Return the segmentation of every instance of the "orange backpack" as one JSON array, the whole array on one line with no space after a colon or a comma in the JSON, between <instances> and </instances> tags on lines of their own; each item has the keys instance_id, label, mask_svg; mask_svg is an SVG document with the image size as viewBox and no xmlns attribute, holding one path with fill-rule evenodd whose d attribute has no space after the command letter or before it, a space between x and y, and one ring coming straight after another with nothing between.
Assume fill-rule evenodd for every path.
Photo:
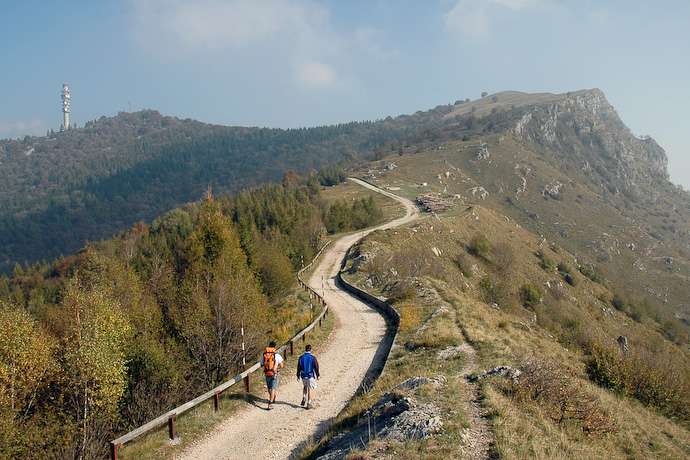
<instances>
[{"instance_id":1,"label":"orange backpack","mask_svg":"<svg viewBox=\"0 0 690 460\"><path fill-rule=\"evenodd\" d=\"M264 361L264 372L266 376L273 376L277 373L277 368L275 359L276 349L274 348L268 347L263 355Z\"/></svg>"}]
</instances>

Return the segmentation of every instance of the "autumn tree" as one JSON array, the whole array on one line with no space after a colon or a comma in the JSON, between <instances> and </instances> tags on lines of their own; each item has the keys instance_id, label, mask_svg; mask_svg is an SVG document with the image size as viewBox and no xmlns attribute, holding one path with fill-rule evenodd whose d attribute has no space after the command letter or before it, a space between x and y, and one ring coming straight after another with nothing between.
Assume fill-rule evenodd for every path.
<instances>
[{"instance_id":1,"label":"autumn tree","mask_svg":"<svg viewBox=\"0 0 690 460\"><path fill-rule=\"evenodd\" d=\"M34 410L37 404L37 395L44 389L48 382L47 376L56 369L52 354L56 343L29 314L22 309L0 302L0 458L24 458L28 453L28 449L36 429L36 419Z\"/></svg>"},{"instance_id":2,"label":"autumn tree","mask_svg":"<svg viewBox=\"0 0 690 460\"><path fill-rule=\"evenodd\" d=\"M126 345L131 330L120 304L112 295L106 283L84 283L75 277L68 286L62 305L64 316L68 318L61 345L61 359L64 375L63 387L69 402L68 407L79 428L74 444L78 456L85 458L96 458L102 455L103 444L102 440L111 430L118 417L118 403L124 394L126 386Z\"/></svg>"}]
</instances>

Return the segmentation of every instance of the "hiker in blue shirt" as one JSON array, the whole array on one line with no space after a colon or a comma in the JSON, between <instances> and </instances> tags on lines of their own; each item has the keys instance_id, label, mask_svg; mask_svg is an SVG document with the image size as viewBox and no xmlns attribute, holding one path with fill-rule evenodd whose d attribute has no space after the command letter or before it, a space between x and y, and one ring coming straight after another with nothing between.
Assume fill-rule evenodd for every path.
<instances>
[{"instance_id":1,"label":"hiker in blue shirt","mask_svg":"<svg viewBox=\"0 0 690 460\"><path fill-rule=\"evenodd\" d=\"M297 378L303 382L303 398L301 403L301 407L306 405L306 409L310 409L314 406L312 405L313 391L316 387L317 380L320 378L319 365L316 357L311 354L312 345L306 345L304 354L298 359L297 374Z\"/></svg>"}]
</instances>

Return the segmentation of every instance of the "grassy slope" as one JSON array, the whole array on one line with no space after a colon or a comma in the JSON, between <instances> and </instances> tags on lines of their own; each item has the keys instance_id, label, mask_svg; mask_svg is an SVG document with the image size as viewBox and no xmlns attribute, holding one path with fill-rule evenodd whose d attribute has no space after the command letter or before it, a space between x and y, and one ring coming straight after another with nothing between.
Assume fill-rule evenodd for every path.
<instances>
[{"instance_id":1,"label":"grassy slope","mask_svg":"<svg viewBox=\"0 0 690 460\"><path fill-rule=\"evenodd\" d=\"M558 201L534 195L524 198L539 214L537 223L514 205L505 205L505 196L493 197L497 189L514 190L522 184L515 171L528 167L538 172L529 177L528 187L561 177L560 172L539 161L514 140L499 135L485 139L495 159L481 164L474 155L479 142L453 143L419 155L387 158L380 162L372 181L412 198L423 192L436 191L457 196L455 210L421 220L412 228L373 233L359 246L359 253L377 254L387 267L403 273L404 254L424 261L429 270L415 273L416 296L395 304L403 317L403 325L389 364L373 391L357 399L338 422L345 427L386 391L412 375L446 376L451 383L440 392L424 389L420 399L435 400L445 411L446 429L442 435L419 443L375 442L357 454L357 458L445 458L456 449L465 420L457 405L464 387L455 378L462 363L443 363L434 358L437 350L468 340L479 352L481 368L488 369L501 364L514 365L527 358L551 360L574 373L573 380L618 427L608 435L586 435L576 422L555 423L541 403L516 398L504 391L506 383L500 379L483 380L483 392L496 438L494 452L502 458L684 458L690 456L690 433L686 426L676 423L630 399L622 399L588 382L584 371L583 356L577 345L593 337L612 343L620 334L627 335L631 347L651 347L658 356L674 357L674 367L690 369L690 353L660 335L660 325L648 312L639 323L620 311L608 310L613 292L609 287L626 272L634 283L646 283L663 273L653 264L655 244L643 227L634 225L618 211L602 202L594 192L573 182L569 195L573 199ZM633 265L637 255L616 245L619 252L606 266L620 269L607 271L608 286L594 283L576 271L577 261L600 249L603 232L609 233L609 239L629 240L647 249L651 268L634 273L625 268ZM478 259L466 253L464 247L477 233L485 236L491 248L501 247L513 255L510 270L496 275L493 251ZM356 275L360 284L385 297L380 289L399 279L381 272L375 258ZM544 290L543 302L529 311L521 305L517 293L519 286L528 280ZM562 275L540 268L537 250L557 262L568 263L577 282L574 287L562 282ZM487 303L479 281L487 274L504 290L498 309ZM543 235L558 225L566 225L569 247L583 247L583 254L573 254ZM417 332L440 304L449 305L449 313L435 317L422 335ZM482 200L467 191L478 185L490 190L489 198ZM383 277L381 284L372 286L363 281L374 273ZM513 160L495 161L498 151L512 152ZM485 182L487 168L497 180ZM393 161L398 166L391 171L382 167ZM570 223L558 224L560 216L568 216ZM432 254L431 247L441 250L441 258ZM684 275L671 272L670 280ZM495 206L506 213L490 210ZM687 285L680 291L687 294Z\"/></svg>"}]
</instances>

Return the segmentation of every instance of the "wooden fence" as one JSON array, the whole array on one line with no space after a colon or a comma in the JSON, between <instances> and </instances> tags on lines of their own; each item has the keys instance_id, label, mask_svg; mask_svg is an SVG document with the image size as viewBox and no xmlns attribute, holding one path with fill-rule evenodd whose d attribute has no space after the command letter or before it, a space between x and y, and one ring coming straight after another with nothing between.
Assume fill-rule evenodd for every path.
<instances>
[{"instance_id":1,"label":"wooden fence","mask_svg":"<svg viewBox=\"0 0 690 460\"><path fill-rule=\"evenodd\" d=\"M110 442L110 459L117 460L117 449L127 442L167 422L170 440L175 438L175 418L199 404L213 397L215 410L219 409L219 394L241 381L245 381L246 390L250 391L249 379L251 374L261 368L258 362L248 369L229 380L192 400L185 403L171 410L151 421ZM300 339L306 341L306 334L317 325L321 326L322 320L328 313L328 306L322 296L306 284L301 277L302 273L311 267L314 262L328 245L330 240L321 249L310 263L299 271L297 276L300 287L309 292L311 302L320 303L323 308L318 317L309 325L298 333L287 343L279 348L277 352L284 352L290 346L290 354L294 354L294 343Z\"/></svg>"}]
</instances>

